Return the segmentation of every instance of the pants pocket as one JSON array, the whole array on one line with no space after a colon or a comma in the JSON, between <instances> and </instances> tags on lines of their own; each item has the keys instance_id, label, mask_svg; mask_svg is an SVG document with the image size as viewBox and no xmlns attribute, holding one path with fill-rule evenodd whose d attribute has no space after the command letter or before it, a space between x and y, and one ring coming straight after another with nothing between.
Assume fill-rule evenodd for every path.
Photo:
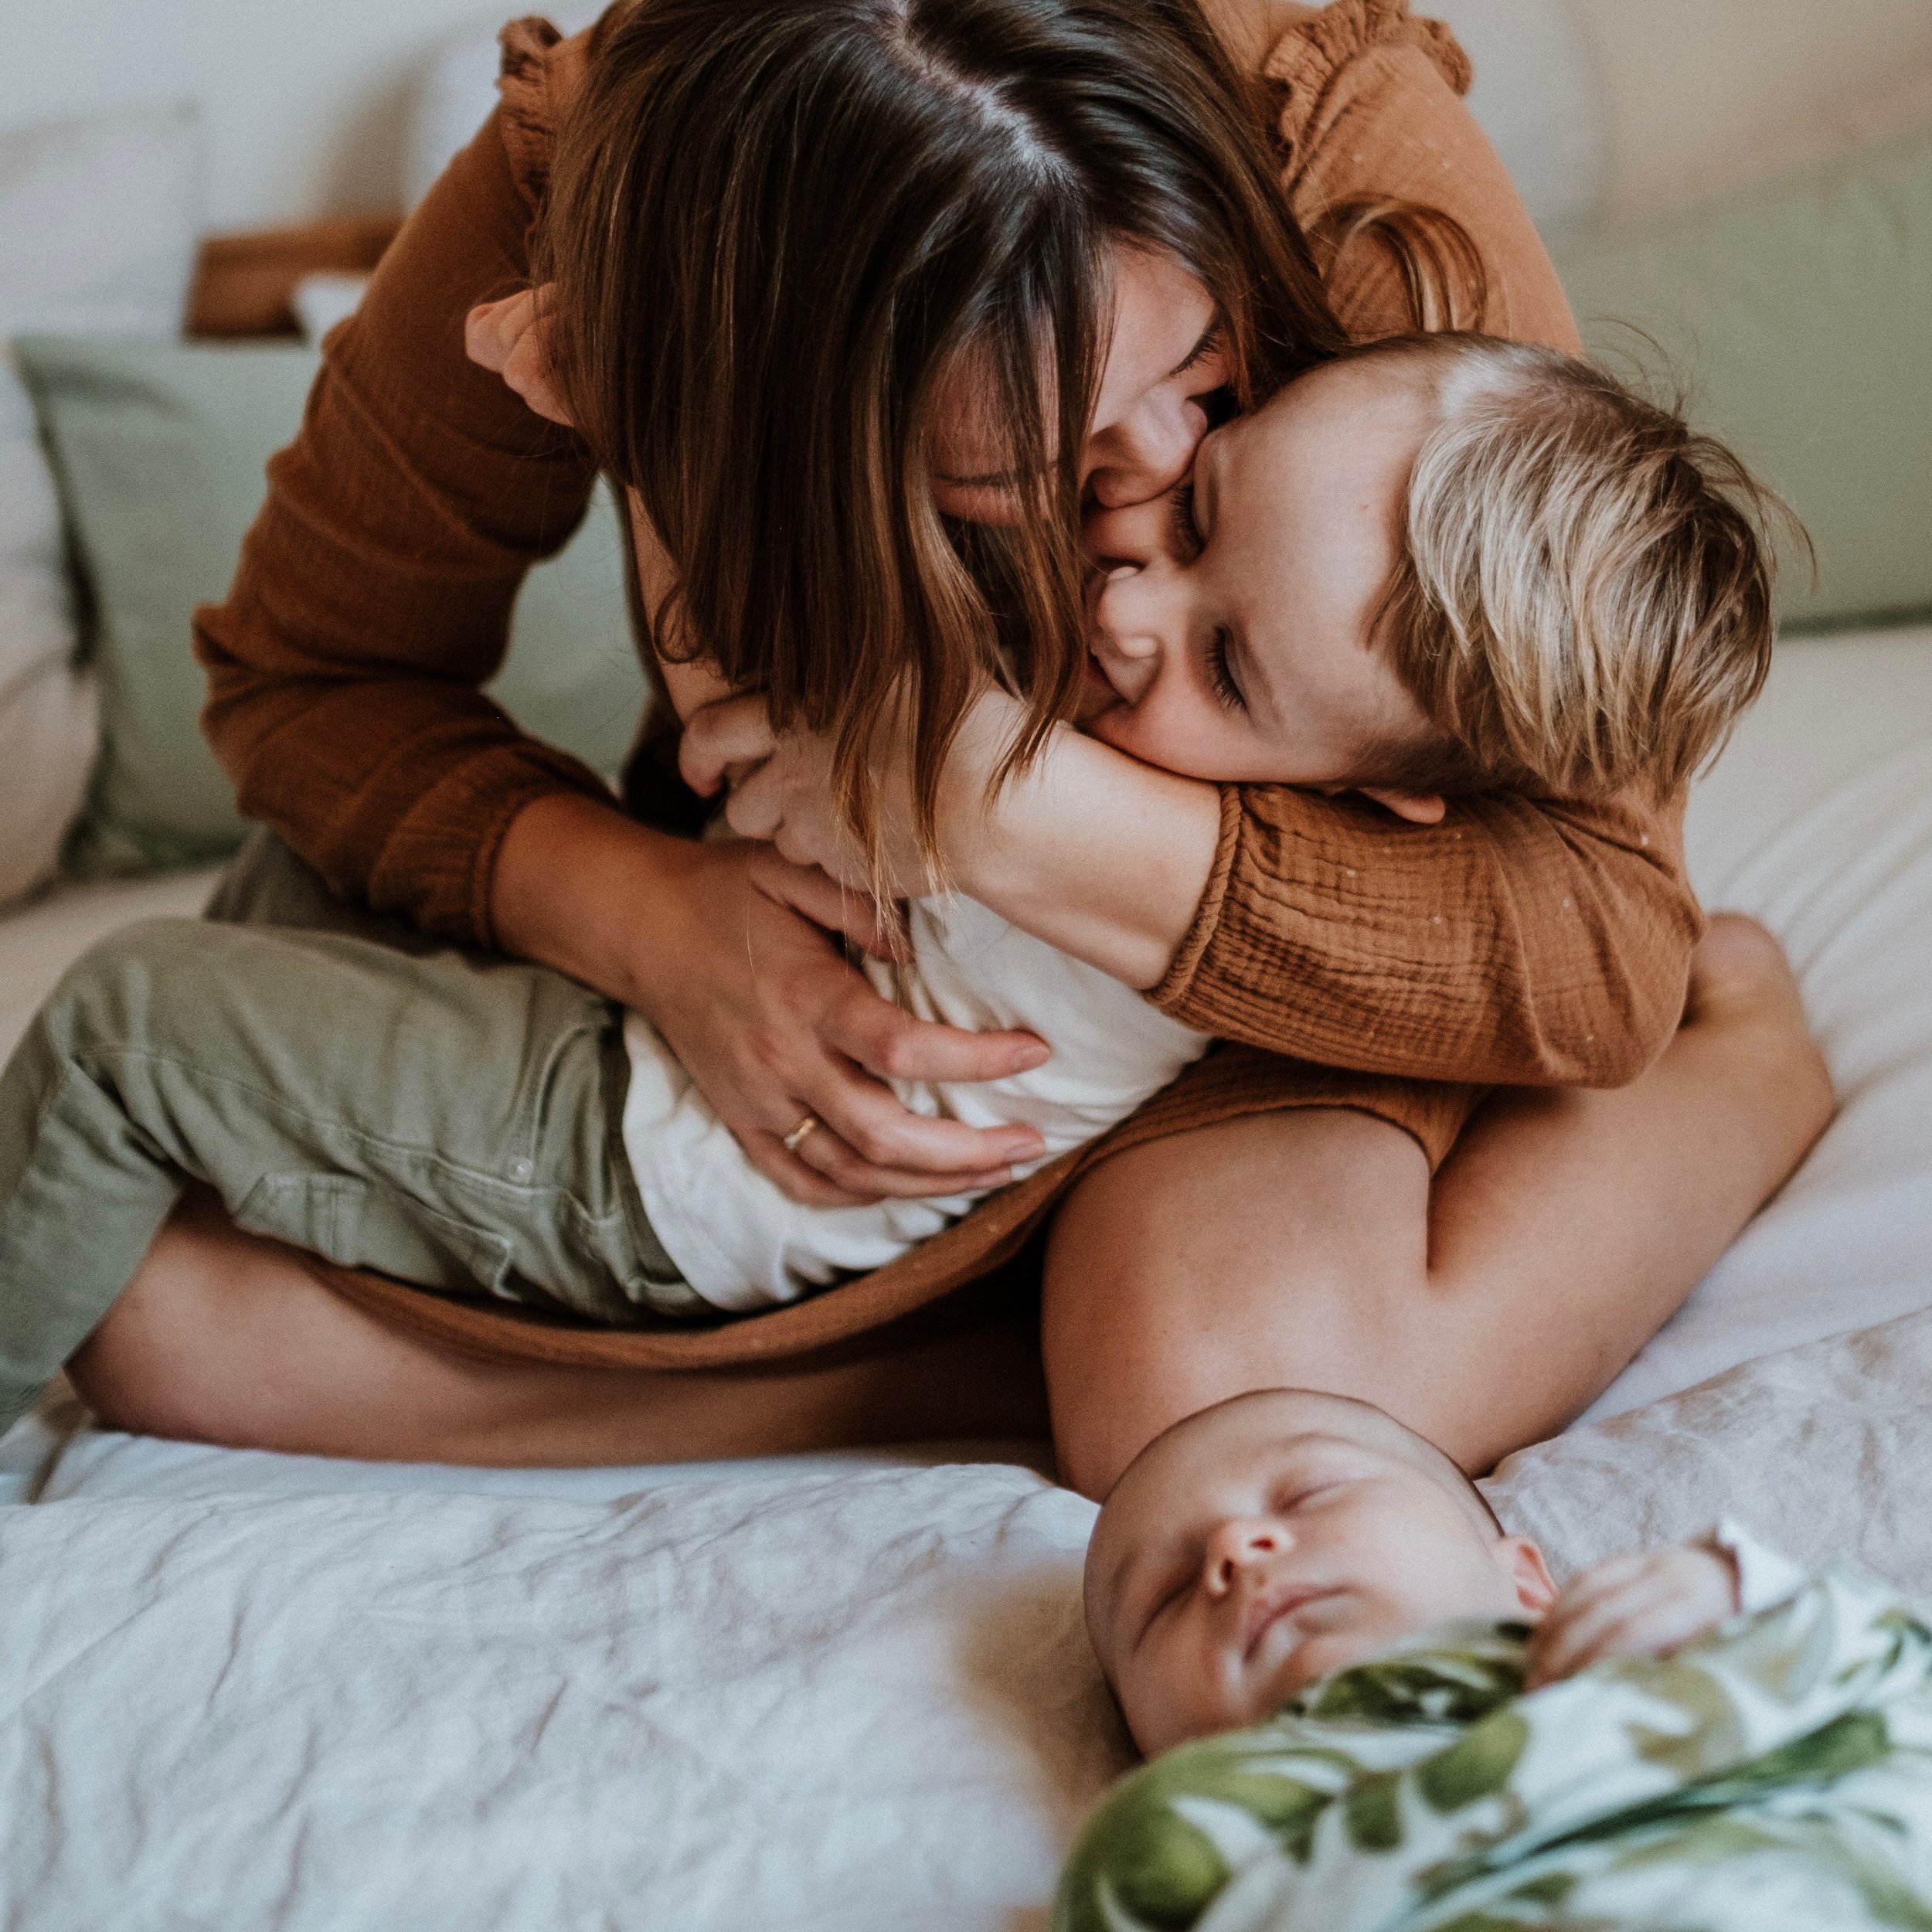
<instances>
[{"instance_id":1,"label":"pants pocket","mask_svg":"<svg viewBox=\"0 0 1932 1932\"><path fill-rule=\"evenodd\" d=\"M264 1175L233 1212L237 1226L304 1250L343 1267L370 1268L417 1285L449 1291L512 1295L512 1245L509 1238L464 1222L357 1177L295 1172Z\"/></svg>"}]
</instances>

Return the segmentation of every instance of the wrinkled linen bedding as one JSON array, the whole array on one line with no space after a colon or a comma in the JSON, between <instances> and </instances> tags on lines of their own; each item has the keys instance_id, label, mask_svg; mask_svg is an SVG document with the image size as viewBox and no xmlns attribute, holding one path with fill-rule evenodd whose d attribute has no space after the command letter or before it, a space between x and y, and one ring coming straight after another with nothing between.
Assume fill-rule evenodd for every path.
<instances>
[{"instance_id":1,"label":"wrinkled linen bedding","mask_svg":"<svg viewBox=\"0 0 1932 1932\"><path fill-rule=\"evenodd\" d=\"M1077 1586L1092 1508L1049 1482L1037 1447L976 1463L869 1454L673 1470L490 1471L376 1468L143 1441L80 1428L56 1408L0 1444L0 1923L18 1927L399 1925L485 1932L558 1926L1017 1931L1043 1927L1060 1862L1082 1816L1131 1756L1081 1633ZM1581 1427L1508 1463L1490 1487L1505 1520L1546 1539L1560 1567L1638 1542L1692 1534L1728 1512L1807 1565L1855 1558L1932 1604L1932 1523L1917 1505L1932 1439L1932 632L1784 648L1767 698L1693 806L1693 869L1707 899L1764 916L1791 947L1845 1107L1812 1161Z\"/></svg>"}]
</instances>

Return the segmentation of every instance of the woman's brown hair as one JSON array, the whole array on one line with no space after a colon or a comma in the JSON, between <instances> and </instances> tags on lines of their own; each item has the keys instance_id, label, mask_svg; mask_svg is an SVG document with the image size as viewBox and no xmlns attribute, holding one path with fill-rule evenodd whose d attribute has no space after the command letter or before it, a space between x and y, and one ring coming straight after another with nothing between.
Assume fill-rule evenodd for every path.
<instances>
[{"instance_id":1,"label":"woman's brown hair","mask_svg":"<svg viewBox=\"0 0 1932 1932\"><path fill-rule=\"evenodd\" d=\"M930 845L940 769L962 712L987 681L1010 682L1029 709L1015 760L1029 757L1078 694L1083 653L1077 467L1105 353L1111 251L1124 243L1177 257L1216 301L1241 406L1345 345L1305 243L1284 204L1261 106L1189 0L639 0L607 27L559 141L539 265L556 285L556 369L574 420L604 464L636 493L679 573L676 591L650 618L667 658L708 660L733 685L763 689L780 729L799 723L834 736L839 804L862 835L872 832L868 747L883 722L902 719L910 737L917 836ZM970 349L1002 427L1022 512L1010 529L949 527L934 508L924 457L937 386Z\"/></svg>"}]
</instances>

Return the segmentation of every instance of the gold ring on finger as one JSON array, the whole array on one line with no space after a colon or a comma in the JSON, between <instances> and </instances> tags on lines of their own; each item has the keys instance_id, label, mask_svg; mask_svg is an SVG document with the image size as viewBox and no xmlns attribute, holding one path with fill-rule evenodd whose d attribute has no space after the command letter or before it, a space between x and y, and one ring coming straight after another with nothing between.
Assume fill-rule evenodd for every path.
<instances>
[{"instance_id":1,"label":"gold ring on finger","mask_svg":"<svg viewBox=\"0 0 1932 1932\"><path fill-rule=\"evenodd\" d=\"M804 1142L821 1124L815 1115L808 1112L782 1138L782 1144L787 1150L795 1154Z\"/></svg>"}]
</instances>

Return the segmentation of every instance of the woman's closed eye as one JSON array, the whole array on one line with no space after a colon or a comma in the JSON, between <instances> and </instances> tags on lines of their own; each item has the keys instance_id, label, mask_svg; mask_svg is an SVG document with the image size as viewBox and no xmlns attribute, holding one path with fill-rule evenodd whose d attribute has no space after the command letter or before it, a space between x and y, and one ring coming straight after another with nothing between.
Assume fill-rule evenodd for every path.
<instances>
[{"instance_id":1,"label":"woman's closed eye","mask_svg":"<svg viewBox=\"0 0 1932 1932\"><path fill-rule=\"evenodd\" d=\"M1224 338L1225 328L1223 321L1218 317L1202 335L1186 358L1171 371L1171 378L1185 375L1199 366L1220 352Z\"/></svg>"}]
</instances>

